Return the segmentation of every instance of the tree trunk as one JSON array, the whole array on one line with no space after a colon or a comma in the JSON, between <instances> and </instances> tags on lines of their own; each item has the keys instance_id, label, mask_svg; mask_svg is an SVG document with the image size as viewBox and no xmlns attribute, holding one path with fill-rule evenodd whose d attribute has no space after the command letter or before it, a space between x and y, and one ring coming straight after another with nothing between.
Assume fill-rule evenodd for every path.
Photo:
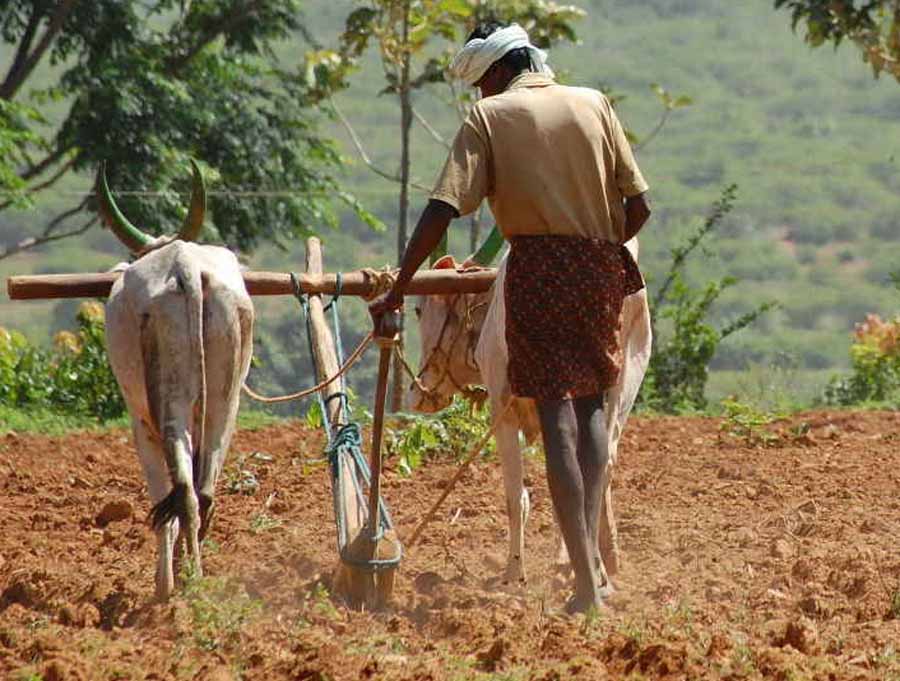
<instances>
[{"instance_id":1,"label":"tree trunk","mask_svg":"<svg viewBox=\"0 0 900 681\"><path fill-rule=\"evenodd\" d=\"M402 60L398 93L401 107L401 153L399 209L397 249L398 267L405 251L408 237L409 190L410 180L410 134L413 117L411 100L410 79L411 53L405 49ZM396 412L402 410L406 383L403 365L399 356L395 356L393 362L393 381L391 399L391 411ZM409 35L410 2L405 3L402 31L402 44L407 47ZM401 330L399 342L401 353L405 347L405 331ZM405 318L405 311L401 308L401 329L403 329Z\"/></svg>"}]
</instances>

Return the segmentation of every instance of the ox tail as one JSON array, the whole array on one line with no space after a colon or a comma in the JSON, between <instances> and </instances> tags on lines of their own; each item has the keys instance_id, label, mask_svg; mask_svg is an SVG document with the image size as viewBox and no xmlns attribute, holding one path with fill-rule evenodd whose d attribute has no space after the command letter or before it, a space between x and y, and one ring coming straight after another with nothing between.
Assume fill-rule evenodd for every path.
<instances>
[{"instance_id":1,"label":"ox tail","mask_svg":"<svg viewBox=\"0 0 900 681\"><path fill-rule=\"evenodd\" d=\"M158 530L175 518L183 519L188 515L190 501L192 497L190 486L183 484L175 484L169 494L152 507L149 516L150 524L154 530Z\"/></svg>"},{"instance_id":2,"label":"ox tail","mask_svg":"<svg viewBox=\"0 0 900 681\"><path fill-rule=\"evenodd\" d=\"M179 261L173 271L178 290L184 294L188 339L188 347L183 349L191 360L199 365L197 392L192 413L188 420L191 430L191 452L194 470L197 466L202 452L205 433L207 394L206 366L203 338L203 296L207 283L205 274L192 262ZM173 487L169 494L152 507L150 514L151 525L157 530L176 517L183 521L191 517L197 517L197 499L193 487L193 480L178 479L174 474ZM168 440L174 436L164 424L162 438ZM174 473L170 463L170 474Z\"/></svg>"},{"instance_id":3,"label":"ox tail","mask_svg":"<svg viewBox=\"0 0 900 681\"><path fill-rule=\"evenodd\" d=\"M204 296L209 284L207 273L198 271L198 286L191 296L189 308L192 350L192 355L198 361L200 381L198 399L194 417L193 440L193 453L195 462L202 456L205 434L207 403L207 388L206 365L204 342L203 307Z\"/></svg>"}]
</instances>

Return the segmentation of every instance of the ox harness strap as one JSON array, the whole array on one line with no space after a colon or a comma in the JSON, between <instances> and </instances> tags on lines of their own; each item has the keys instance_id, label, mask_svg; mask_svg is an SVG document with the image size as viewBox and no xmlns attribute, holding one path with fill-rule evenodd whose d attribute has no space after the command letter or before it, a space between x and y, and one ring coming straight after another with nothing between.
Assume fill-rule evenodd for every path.
<instances>
[{"instance_id":1,"label":"ox harness strap","mask_svg":"<svg viewBox=\"0 0 900 681\"><path fill-rule=\"evenodd\" d=\"M480 386L472 386L461 382L452 374L451 361L458 343L466 335L468 339L465 349L465 360L469 367L478 370L474 357L475 348L479 336L474 333L474 314L477 309L487 305L487 301L470 305L468 297L463 294L455 294L450 300L449 311L445 318L433 350L424 361L419 372L415 374L401 352L400 357L405 370L418 389L428 398L433 398L445 381L449 380L455 391L471 401L482 404L486 397L486 391ZM458 331L450 341L449 349L444 350L444 340L453 318L457 317L456 306L460 299L464 302L465 308ZM438 379L430 389L422 382L422 378L437 359L441 359Z\"/></svg>"}]
</instances>

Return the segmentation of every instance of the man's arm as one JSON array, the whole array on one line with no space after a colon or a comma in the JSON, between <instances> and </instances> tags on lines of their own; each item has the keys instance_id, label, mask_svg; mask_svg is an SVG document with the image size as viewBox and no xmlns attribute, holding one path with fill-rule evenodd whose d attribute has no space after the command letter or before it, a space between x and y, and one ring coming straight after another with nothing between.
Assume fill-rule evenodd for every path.
<instances>
[{"instance_id":1,"label":"man's arm","mask_svg":"<svg viewBox=\"0 0 900 681\"><path fill-rule=\"evenodd\" d=\"M636 236L651 215L651 211L647 192L643 192L634 196L626 198L625 203L625 214L626 218L625 229L625 242Z\"/></svg>"},{"instance_id":2,"label":"man's arm","mask_svg":"<svg viewBox=\"0 0 900 681\"><path fill-rule=\"evenodd\" d=\"M422 213L401 260L400 272L394 285L385 297L370 306L370 314L376 319L385 313L398 308L402 305L405 288L419 267L439 244L452 219L458 216L454 207L440 200L431 199Z\"/></svg>"}]
</instances>

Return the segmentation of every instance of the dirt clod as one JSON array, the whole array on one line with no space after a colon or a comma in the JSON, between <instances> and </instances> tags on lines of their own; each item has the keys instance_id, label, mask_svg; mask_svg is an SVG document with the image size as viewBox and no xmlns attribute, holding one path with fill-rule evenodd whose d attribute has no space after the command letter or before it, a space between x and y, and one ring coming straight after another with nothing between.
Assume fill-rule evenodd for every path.
<instances>
[{"instance_id":1,"label":"dirt clod","mask_svg":"<svg viewBox=\"0 0 900 681\"><path fill-rule=\"evenodd\" d=\"M132 504L128 500L122 499L118 499L107 502L95 518L95 524L99 527L103 528L113 522L124 521L132 518L134 514L134 510Z\"/></svg>"},{"instance_id":2,"label":"dirt clod","mask_svg":"<svg viewBox=\"0 0 900 681\"><path fill-rule=\"evenodd\" d=\"M790 557L794 552L792 544L787 540L783 538L778 538L772 542L770 549L770 555L775 558L782 559Z\"/></svg>"},{"instance_id":3,"label":"dirt clod","mask_svg":"<svg viewBox=\"0 0 900 681\"><path fill-rule=\"evenodd\" d=\"M786 625L783 636L779 642L782 647L788 645L792 647L799 652L807 654L811 654L816 650L818 643L818 633L815 625L812 621L805 617L801 617L797 619L789 621Z\"/></svg>"},{"instance_id":4,"label":"dirt clod","mask_svg":"<svg viewBox=\"0 0 900 681\"><path fill-rule=\"evenodd\" d=\"M412 583L418 592L425 594L431 594L444 580L440 575L432 571L426 571L416 576Z\"/></svg>"}]
</instances>

